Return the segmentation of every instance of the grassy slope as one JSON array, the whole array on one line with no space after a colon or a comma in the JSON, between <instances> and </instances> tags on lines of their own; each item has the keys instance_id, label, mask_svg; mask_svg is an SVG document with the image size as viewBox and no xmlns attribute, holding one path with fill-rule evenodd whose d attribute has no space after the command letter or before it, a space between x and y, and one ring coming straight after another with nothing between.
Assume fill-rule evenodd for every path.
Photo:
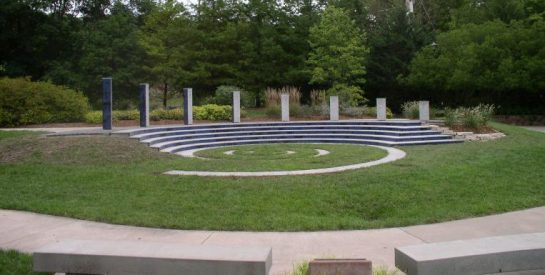
<instances>
[{"instance_id":1,"label":"grassy slope","mask_svg":"<svg viewBox=\"0 0 545 275\"><path fill-rule=\"evenodd\" d=\"M499 124L493 125L509 135L498 141L435 146L402 147L409 154L405 159L376 167L329 175L264 178L211 178L162 176L161 172L175 168L187 169L199 167L199 162L157 152L133 141L111 137L46 138L34 137L0 140L0 208L25 210L116 223L160 227L196 229L251 230L319 230L371 228L427 223L488 214L545 205L545 134Z\"/></svg>"}]
</instances>

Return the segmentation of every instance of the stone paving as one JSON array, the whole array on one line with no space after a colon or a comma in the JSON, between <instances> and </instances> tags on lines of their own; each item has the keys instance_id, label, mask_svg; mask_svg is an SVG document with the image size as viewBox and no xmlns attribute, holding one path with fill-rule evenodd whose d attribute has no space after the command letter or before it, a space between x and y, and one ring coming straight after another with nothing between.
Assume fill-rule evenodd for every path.
<instances>
[{"instance_id":1,"label":"stone paving","mask_svg":"<svg viewBox=\"0 0 545 275\"><path fill-rule=\"evenodd\" d=\"M351 258L367 258L373 261L374 266L385 265L394 268L394 247L433 242L457 240L515 234L545 232L545 207L524 210L489 216L435 224L383 229L311 232L237 232L180 230L158 229L109 224L10 210L0 210L0 248L17 250L31 253L44 245L61 240L72 239L114 241L118 240L150 242L162 242L186 244L234 245L249 246L270 246L273 250L273 265L270 274L282 274L291 271L294 263L320 257Z\"/></svg>"}]
</instances>

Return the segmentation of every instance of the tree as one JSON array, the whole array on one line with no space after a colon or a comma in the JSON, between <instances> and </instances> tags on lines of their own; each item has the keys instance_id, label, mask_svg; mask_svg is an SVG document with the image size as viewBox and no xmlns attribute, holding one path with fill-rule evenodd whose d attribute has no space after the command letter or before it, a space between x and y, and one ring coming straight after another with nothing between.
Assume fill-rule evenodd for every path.
<instances>
[{"instance_id":1,"label":"tree","mask_svg":"<svg viewBox=\"0 0 545 275\"><path fill-rule=\"evenodd\" d=\"M172 0L168 0L161 4L152 12L147 16L139 34L139 44L145 49L147 56L147 65L145 69L148 73L150 81L163 88L163 106L167 108L167 102L169 90L174 84L187 82L191 77L190 73L187 68L191 58L188 54L187 46L191 44L191 23L188 19L183 5Z\"/></svg>"},{"instance_id":2,"label":"tree","mask_svg":"<svg viewBox=\"0 0 545 275\"><path fill-rule=\"evenodd\" d=\"M138 43L136 17L128 7L120 2L115 2L110 15L104 19L88 22L78 34L78 43L76 44L80 51L76 56L77 64L73 67L77 73L77 82L75 86L86 94L95 105L100 101L100 93L96 93L100 88L100 78L107 76L112 76L114 80L115 94L118 100L114 101L115 107L127 108L137 99L136 93L139 83L143 82L144 73L141 67L143 54L143 50Z\"/></svg>"},{"instance_id":3,"label":"tree","mask_svg":"<svg viewBox=\"0 0 545 275\"><path fill-rule=\"evenodd\" d=\"M409 65L413 57L422 46L431 44L434 40L434 34L417 18L412 14L407 14L405 6L401 3L393 5L376 17L372 24L368 29L368 42L370 50L367 66L367 81L365 86L366 92L370 97L387 97L393 107L400 105L407 100L414 100L413 96L402 83L398 82L398 77L407 74Z\"/></svg>"},{"instance_id":4,"label":"tree","mask_svg":"<svg viewBox=\"0 0 545 275\"><path fill-rule=\"evenodd\" d=\"M410 73L405 79L410 86L430 91L430 95L439 100L447 101L450 105L461 104L476 104L483 101L496 104L513 105L512 101L519 102L524 98L542 98L545 90L545 80L543 76L545 69L545 22L541 16L530 20L512 21L508 24L499 20L489 21L482 24L468 24L437 36L437 47L426 47L415 57L410 66Z\"/></svg>"},{"instance_id":5,"label":"tree","mask_svg":"<svg viewBox=\"0 0 545 275\"><path fill-rule=\"evenodd\" d=\"M309 42L312 49L307 60L311 75L310 84L316 84L323 85L331 89L329 91L338 91L340 86L351 87L347 90L353 91L349 99L344 99L354 104L363 99L363 91L360 87L366 82L365 77L366 69L365 65L367 55L369 51L365 44L365 36L363 32L358 29L354 21L348 16L344 10L333 6L328 6L325 10L320 23L314 26L310 30L310 38Z\"/></svg>"},{"instance_id":6,"label":"tree","mask_svg":"<svg viewBox=\"0 0 545 275\"><path fill-rule=\"evenodd\" d=\"M41 11L37 3L31 5L19 0L5 0L0 2L0 47L0 65L4 67L4 71L0 72L0 76L5 75L12 77L21 76L31 76L34 80L41 79L51 68L51 63L57 60L63 59L71 53L72 44L74 39L74 33L78 31L80 26L75 18L69 16L63 17L59 17L54 14L47 14Z\"/></svg>"},{"instance_id":7,"label":"tree","mask_svg":"<svg viewBox=\"0 0 545 275\"><path fill-rule=\"evenodd\" d=\"M527 11L525 8L525 3L531 4L532 1L520 0L487 0L483 1L469 0L465 0L463 4L457 9L453 11L452 20L450 24L451 30L465 24L473 23L478 24L498 19L505 23L509 23L513 20L520 20L525 18L528 16Z\"/></svg>"}]
</instances>

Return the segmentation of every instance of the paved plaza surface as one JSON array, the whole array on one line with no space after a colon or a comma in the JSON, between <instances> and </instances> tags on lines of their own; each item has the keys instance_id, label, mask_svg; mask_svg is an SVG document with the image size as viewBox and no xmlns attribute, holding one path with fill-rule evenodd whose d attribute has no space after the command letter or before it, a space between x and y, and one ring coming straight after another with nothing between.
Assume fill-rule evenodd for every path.
<instances>
[{"instance_id":1,"label":"paved plaza surface","mask_svg":"<svg viewBox=\"0 0 545 275\"><path fill-rule=\"evenodd\" d=\"M386 265L394 268L394 248L407 245L515 234L545 232L545 207L530 209L483 217L426 225L383 229L339 231L307 232L237 232L158 229L109 224L10 210L0 210L0 248L17 250L31 253L44 245L63 240L71 239L84 240L162 242L188 244L243 246L270 246L273 250L273 265L270 274L283 274L292 270L292 264L319 257L352 258L367 258L373 261L374 266Z\"/></svg>"}]
</instances>

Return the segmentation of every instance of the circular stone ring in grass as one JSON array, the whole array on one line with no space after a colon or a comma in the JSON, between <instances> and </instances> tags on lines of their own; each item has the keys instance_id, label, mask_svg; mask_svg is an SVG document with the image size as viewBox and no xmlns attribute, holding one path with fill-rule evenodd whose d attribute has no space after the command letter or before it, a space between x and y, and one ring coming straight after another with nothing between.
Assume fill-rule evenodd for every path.
<instances>
[{"instance_id":1,"label":"circular stone ring in grass","mask_svg":"<svg viewBox=\"0 0 545 275\"><path fill-rule=\"evenodd\" d=\"M324 168L301 170L277 171L259 171L249 172L231 171L227 172L213 171L193 171L173 170L165 172L166 175L189 176L199 176L222 177L258 177L277 176L300 175L310 175L332 173L358 169L370 167L398 160L403 158L407 155L405 152L397 148L371 145L361 145L364 146L368 146L384 150L388 153L386 156L380 159L366 162L340 166ZM195 157L193 153L203 150L213 149L211 148L203 148L199 149L189 150L183 152L183 156L190 157Z\"/></svg>"}]
</instances>

